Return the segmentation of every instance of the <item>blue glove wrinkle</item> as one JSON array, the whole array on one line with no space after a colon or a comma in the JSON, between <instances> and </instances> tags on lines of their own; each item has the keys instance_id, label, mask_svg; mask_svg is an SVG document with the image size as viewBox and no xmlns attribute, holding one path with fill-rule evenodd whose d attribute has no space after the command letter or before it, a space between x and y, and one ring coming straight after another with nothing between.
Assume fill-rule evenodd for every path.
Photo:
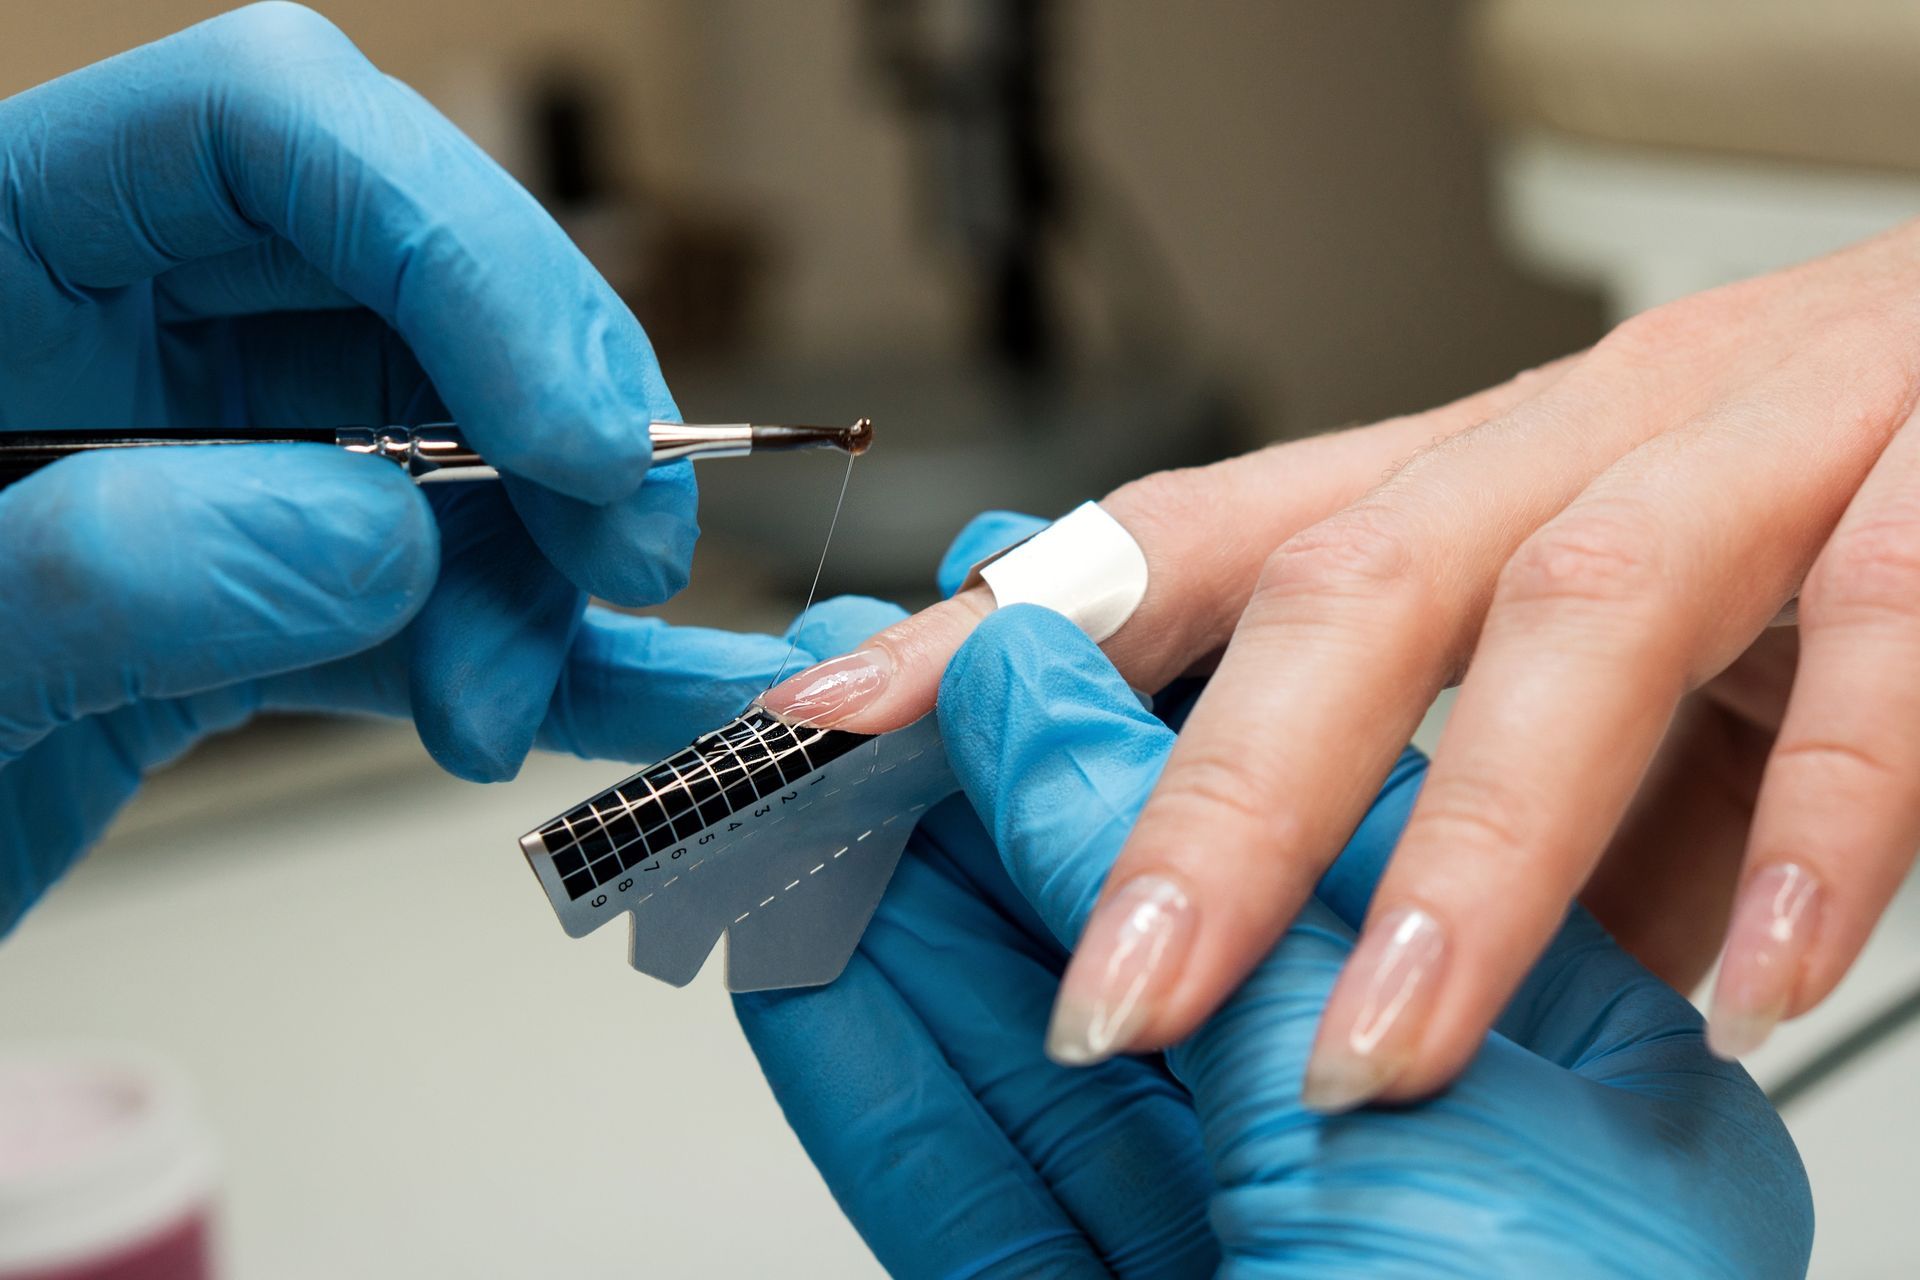
<instances>
[{"instance_id":1,"label":"blue glove wrinkle","mask_svg":"<svg viewBox=\"0 0 1920 1280\"><path fill-rule=\"evenodd\" d=\"M863 953L857 953L841 978L825 988L734 997L743 1029L793 1130L827 1175L829 1188L888 1272L898 1276L1106 1275L1050 1193L944 1058L925 1028L882 971Z\"/></svg>"},{"instance_id":2,"label":"blue glove wrinkle","mask_svg":"<svg viewBox=\"0 0 1920 1280\"><path fill-rule=\"evenodd\" d=\"M630 607L657 606L686 587L699 531L696 515L697 489L692 462L681 461L656 468L633 494L604 505L593 505L508 474L502 478L518 516L543 552L583 591L614 604Z\"/></svg>"},{"instance_id":3,"label":"blue glove wrinkle","mask_svg":"<svg viewBox=\"0 0 1920 1280\"><path fill-rule=\"evenodd\" d=\"M1106 658L1077 627L1057 613L1032 605L1015 605L988 615L954 657L941 684L939 707L950 758L978 812L986 819L1013 878L1063 944L1076 940L1134 817L1157 779L1174 735L1135 699ZM1006 726L998 732L968 732L982 708L998 708Z\"/></svg>"},{"instance_id":4,"label":"blue glove wrinkle","mask_svg":"<svg viewBox=\"0 0 1920 1280\"><path fill-rule=\"evenodd\" d=\"M517 774L550 707L586 606L586 598L558 573L511 514L507 497L497 486L458 485L438 491L433 499L442 525L441 571L435 590L410 629L410 702L423 744L436 761L454 775L476 782L504 781Z\"/></svg>"},{"instance_id":5,"label":"blue glove wrinkle","mask_svg":"<svg viewBox=\"0 0 1920 1280\"><path fill-rule=\"evenodd\" d=\"M1069 954L1013 882L989 837L984 839L979 817L964 794L951 797L933 808L922 818L911 847L918 857L992 906L1021 935L1023 945L1056 979L1063 972Z\"/></svg>"},{"instance_id":6,"label":"blue glove wrinkle","mask_svg":"<svg viewBox=\"0 0 1920 1280\"><path fill-rule=\"evenodd\" d=\"M437 545L425 505L404 478L364 460L301 446L265 446L211 457L96 455L68 460L0 493L0 540L15 551L0 567L0 595L11 607L0 619L0 649L21 665L0 693L0 761L15 756L56 725L143 697L176 697L351 654L376 644L402 627L426 597ZM283 496L278 479L296 464L306 477L302 501Z\"/></svg>"},{"instance_id":7,"label":"blue glove wrinkle","mask_svg":"<svg viewBox=\"0 0 1920 1280\"><path fill-rule=\"evenodd\" d=\"M360 304L338 287L284 239L272 239L174 267L155 278L153 289L155 319L162 324L265 313L357 309Z\"/></svg>"},{"instance_id":8,"label":"blue glove wrinkle","mask_svg":"<svg viewBox=\"0 0 1920 1280\"><path fill-rule=\"evenodd\" d=\"M1369 809L1342 850L1316 887L1316 897L1350 927L1357 928L1365 920L1374 890L1397 843L1398 833L1404 827L1426 777L1427 757L1411 745L1402 751Z\"/></svg>"},{"instance_id":9,"label":"blue glove wrinkle","mask_svg":"<svg viewBox=\"0 0 1920 1280\"><path fill-rule=\"evenodd\" d=\"M916 853L903 864L861 946L929 1030L941 1052L1117 1275L1183 1275L1210 1268L1217 1255L1204 1221L1210 1179L1199 1155L1196 1126L1184 1092L1157 1070L1127 1059L1084 1073L1062 1068L1046 1059L1041 1044L1058 978L1023 930ZM990 853L984 831L974 822L974 843Z\"/></svg>"},{"instance_id":10,"label":"blue glove wrinkle","mask_svg":"<svg viewBox=\"0 0 1920 1280\"><path fill-rule=\"evenodd\" d=\"M959 590L972 567L988 557L1035 534L1050 522L1036 517L1008 511L989 511L975 517L953 540L943 557L936 574L938 588L943 596L950 596Z\"/></svg>"},{"instance_id":11,"label":"blue glove wrinkle","mask_svg":"<svg viewBox=\"0 0 1920 1280\"><path fill-rule=\"evenodd\" d=\"M148 772L172 761L202 737L236 727L252 716L256 705L252 686L241 684L181 699L141 702L62 726L46 736L27 755L0 771L0 846L17 856L0 860L0 937L10 930L27 909L70 868L81 850L96 841Z\"/></svg>"},{"instance_id":12,"label":"blue glove wrinkle","mask_svg":"<svg viewBox=\"0 0 1920 1280\"><path fill-rule=\"evenodd\" d=\"M539 739L541 746L585 757L636 761L659 759L740 713L766 686L789 646L775 637L669 625L659 619L635 617L599 608L589 609L558 682Z\"/></svg>"}]
</instances>

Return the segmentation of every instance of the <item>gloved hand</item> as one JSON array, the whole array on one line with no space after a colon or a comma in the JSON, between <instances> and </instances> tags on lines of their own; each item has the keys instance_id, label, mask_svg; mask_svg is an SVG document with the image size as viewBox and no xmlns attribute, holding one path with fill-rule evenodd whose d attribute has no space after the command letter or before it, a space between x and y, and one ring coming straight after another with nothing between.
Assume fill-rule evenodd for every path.
<instances>
[{"instance_id":1,"label":"gloved hand","mask_svg":"<svg viewBox=\"0 0 1920 1280\"><path fill-rule=\"evenodd\" d=\"M415 93L380 73L325 19L294 5L242 9L0 102L0 430L193 426L270 428L419 422L451 415L507 476L505 484L445 485L426 497L388 464L313 445L196 452L131 451L66 460L0 493L0 929L104 826L144 771L260 705L359 706L412 715L431 754L459 776L482 780L512 776L569 678L666 683L682 651L657 674L607 671L608 646L638 633L609 620L580 627L586 591L625 604L655 603L683 585L696 532L692 470L682 463L649 474L648 421L677 416L644 333L539 205ZM275 687L260 680L353 656L354 667ZM765 679L777 657L737 673Z\"/></svg>"},{"instance_id":2,"label":"gloved hand","mask_svg":"<svg viewBox=\"0 0 1920 1280\"><path fill-rule=\"evenodd\" d=\"M1806 1178L1784 1127L1745 1072L1707 1053L1696 1013L1575 910L1463 1077L1444 1095L1412 1108L1325 1117L1300 1107L1301 1076L1320 1011L1425 772L1424 759L1407 751L1304 916L1219 1013L1171 1052L1070 1071L1046 1059L1041 1044L1058 977L1107 871L1171 748L1174 732L1139 705L1101 653L1058 615L1021 605L990 617L958 653L939 692L940 721L952 761L987 828L957 798L927 816L847 974L828 988L738 997L735 1007L791 1124L880 1261L896 1276L1204 1275L1224 1261L1226 1274L1329 1276L1800 1276L1811 1248L1812 1214ZM800 632L812 652L849 648L898 613L836 605Z\"/></svg>"}]
</instances>

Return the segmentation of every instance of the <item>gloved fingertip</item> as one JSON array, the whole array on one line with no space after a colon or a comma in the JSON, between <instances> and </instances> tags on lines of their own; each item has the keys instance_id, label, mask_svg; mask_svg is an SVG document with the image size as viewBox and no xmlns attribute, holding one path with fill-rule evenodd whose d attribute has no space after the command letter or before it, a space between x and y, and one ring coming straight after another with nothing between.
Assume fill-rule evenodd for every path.
<instances>
[{"instance_id":1,"label":"gloved fingertip","mask_svg":"<svg viewBox=\"0 0 1920 1280\"><path fill-rule=\"evenodd\" d=\"M905 610L890 602L858 595L845 595L814 604L791 623L782 637L816 659L834 656L853 650L873 635L908 616Z\"/></svg>"},{"instance_id":2,"label":"gloved fingertip","mask_svg":"<svg viewBox=\"0 0 1920 1280\"><path fill-rule=\"evenodd\" d=\"M506 495L493 486L455 486L462 491L437 498L445 549L436 590L408 632L408 698L424 745L437 762L457 776L475 781L501 781L516 775L540 730L586 608L586 597L553 568L516 518Z\"/></svg>"},{"instance_id":3,"label":"gloved fingertip","mask_svg":"<svg viewBox=\"0 0 1920 1280\"><path fill-rule=\"evenodd\" d=\"M68 460L0 494L0 522L6 526L10 552L0 582L19 607L41 610L38 636L49 645L68 645L71 634L91 634L99 653L159 659L152 640L165 636L168 671L149 669L146 691L164 696L325 661L367 648L402 628L427 599L436 576L439 546L433 515L418 490L393 467L313 445L264 445L201 458L196 450L115 450Z\"/></svg>"},{"instance_id":4,"label":"gloved fingertip","mask_svg":"<svg viewBox=\"0 0 1920 1280\"><path fill-rule=\"evenodd\" d=\"M960 589L973 566L990 556L1036 533L1050 522L1036 517L1011 511L988 511L977 516L958 534L944 555L937 573L937 584L943 596L951 596Z\"/></svg>"},{"instance_id":5,"label":"gloved fingertip","mask_svg":"<svg viewBox=\"0 0 1920 1280\"><path fill-rule=\"evenodd\" d=\"M678 417L646 335L627 308L586 261L569 247L556 250L552 267L569 277L552 286L551 293L572 298L567 332L556 335L550 331L505 335L522 366L509 394L469 408L465 385L445 385L446 398L488 456L505 470L592 506L607 506L639 492L652 465L651 423ZM523 317L528 325L549 326L553 312ZM519 286L501 284L502 294L514 292Z\"/></svg>"},{"instance_id":6,"label":"gloved fingertip","mask_svg":"<svg viewBox=\"0 0 1920 1280\"><path fill-rule=\"evenodd\" d=\"M700 530L697 519L697 488L691 463L679 462L657 468L635 494L599 507L510 475L505 477L507 490L520 519L543 552L577 587L593 596L623 607L650 607L673 597L686 587Z\"/></svg>"},{"instance_id":7,"label":"gloved fingertip","mask_svg":"<svg viewBox=\"0 0 1920 1280\"><path fill-rule=\"evenodd\" d=\"M486 784L511 781L518 775L531 748L530 739L525 745L501 740L472 718L455 714L440 714L416 711L416 724L420 739L431 758L448 773L467 782Z\"/></svg>"},{"instance_id":8,"label":"gloved fingertip","mask_svg":"<svg viewBox=\"0 0 1920 1280\"><path fill-rule=\"evenodd\" d=\"M975 712L980 706L997 705L1003 709L1002 731L1038 726L1042 721L1091 716L1101 719L1116 712L1128 720L1163 730L1164 726L1143 707L1106 656L1081 629L1058 612L1037 605L1018 604L996 610L981 621L947 665L938 700L943 715Z\"/></svg>"}]
</instances>

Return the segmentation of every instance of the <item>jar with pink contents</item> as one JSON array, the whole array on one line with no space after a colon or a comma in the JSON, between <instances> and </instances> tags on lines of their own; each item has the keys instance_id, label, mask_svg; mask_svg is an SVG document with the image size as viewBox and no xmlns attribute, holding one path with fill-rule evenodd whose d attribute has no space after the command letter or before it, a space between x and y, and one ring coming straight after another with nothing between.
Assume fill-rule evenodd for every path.
<instances>
[{"instance_id":1,"label":"jar with pink contents","mask_svg":"<svg viewBox=\"0 0 1920 1280\"><path fill-rule=\"evenodd\" d=\"M0 1048L0 1280L212 1280L216 1274L211 1226L215 1184L212 1145L179 1072L142 1054L123 1050Z\"/></svg>"}]
</instances>

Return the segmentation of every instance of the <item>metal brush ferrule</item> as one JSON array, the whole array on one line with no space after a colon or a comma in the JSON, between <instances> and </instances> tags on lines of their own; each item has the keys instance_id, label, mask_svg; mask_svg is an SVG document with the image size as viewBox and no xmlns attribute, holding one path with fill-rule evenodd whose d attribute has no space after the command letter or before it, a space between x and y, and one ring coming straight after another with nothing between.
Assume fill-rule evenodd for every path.
<instances>
[{"instance_id":1,"label":"metal brush ferrule","mask_svg":"<svg viewBox=\"0 0 1920 1280\"><path fill-rule=\"evenodd\" d=\"M410 428L396 426L374 427L342 427L336 433L336 444L352 452L381 457L402 467L409 476L422 483L497 478L498 474L464 439L456 427L449 423L432 423Z\"/></svg>"}]
</instances>

